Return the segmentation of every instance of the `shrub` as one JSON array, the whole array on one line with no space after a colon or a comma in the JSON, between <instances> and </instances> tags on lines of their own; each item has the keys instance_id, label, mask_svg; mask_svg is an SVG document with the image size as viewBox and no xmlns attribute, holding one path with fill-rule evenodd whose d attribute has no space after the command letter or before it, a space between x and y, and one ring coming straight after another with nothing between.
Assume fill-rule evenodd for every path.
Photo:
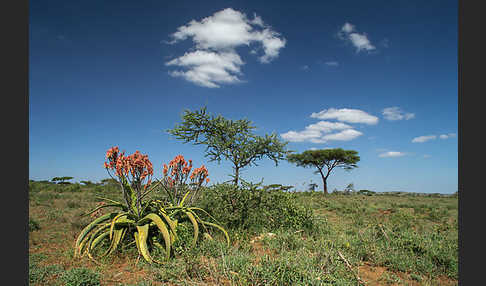
<instances>
[{"instance_id":1,"label":"shrub","mask_svg":"<svg viewBox=\"0 0 486 286\"><path fill-rule=\"evenodd\" d=\"M81 267L83 268L74 268L65 272L61 275L61 279L65 284L65 286L96 286L100 285L100 274L89 269Z\"/></svg>"},{"instance_id":2,"label":"shrub","mask_svg":"<svg viewBox=\"0 0 486 286\"><path fill-rule=\"evenodd\" d=\"M359 190L358 193L361 194L365 195L370 196L374 195L376 192L368 190Z\"/></svg>"},{"instance_id":3,"label":"shrub","mask_svg":"<svg viewBox=\"0 0 486 286\"><path fill-rule=\"evenodd\" d=\"M281 228L300 228L311 229L313 225L313 219L312 210L297 204L293 194L285 192L280 189L274 188L263 188L258 184L244 184L240 187L228 184L218 184L204 190L200 203L200 205L221 223L232 229L244 229L258 231L264 228L272 229Z\"/></svg>"}]
</instances>

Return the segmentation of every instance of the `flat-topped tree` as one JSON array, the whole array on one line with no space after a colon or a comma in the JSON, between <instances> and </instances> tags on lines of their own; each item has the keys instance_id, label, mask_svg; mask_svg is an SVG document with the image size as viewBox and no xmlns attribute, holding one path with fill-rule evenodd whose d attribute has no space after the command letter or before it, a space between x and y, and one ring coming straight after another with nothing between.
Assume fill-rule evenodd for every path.
<instances>
[{"instance_id":1,"label":"flat-topped tree","mask_svg":"<svg viewBox=\"0 0 486 286\"><path fill-rule=\"evenodd\" d=\"M334 168L342 168L346 170L350 170L358 167L356 164L360 159L357 151L351 150L344 150L340 148L333 149L313 150L307 150L300 154L290 154L287 158L288 161L302 167L315 167L319 170L315 172L320 174L323 181L324 193L328 195L327 186L327 179Z\"/></svg>"},{"instance_id":2,"label":"flat-topped tree","mask_svg":"<svg viewBox=\"0 0 486 286\"><path fill-rule=\"evenodd\" d=\"M65 176L63 177L56 177L52 178L52 180L50 181L57 182L59 184L70 184L70 182L65 182L68 181L74 178L75 177Z\"/></svg>"},{"instance_id":3,"label":"flat-topped tree","mask_svg":"<svg viewBox=\"0 0 486 286\"><path fill-rule=\"evenodd\" d=\"M265 157L274 161L277 167L278 161L284 159L288 152L285 148L286 143L279 140L276 134L261 136L256 135L251 131L255 128L250 120L242 119L233 121L225 118L220 115L215 117L206 113L206 107L196 111L192 111L186 110L182 117L182 123L177 125L174 129L167 130L170 134L181 140L185 143L192 142L197 145L201 144L206 145L206 157L209 157L210 161L216 161L220 162L222 158L233 162L233 181L234 185L238 185L241 170L248 166L257 165L256 161L263 159Z\"/></svg>"}]
</instances>

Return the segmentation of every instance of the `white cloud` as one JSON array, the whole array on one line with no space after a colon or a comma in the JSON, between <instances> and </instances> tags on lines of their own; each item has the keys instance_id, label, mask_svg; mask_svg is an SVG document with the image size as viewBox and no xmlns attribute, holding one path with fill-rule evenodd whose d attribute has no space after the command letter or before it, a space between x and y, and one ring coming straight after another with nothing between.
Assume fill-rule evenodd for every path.
<instances>
[{"instance_id":1,"label":"white cloud","mask_svg":"<svg viewBox=\"0 0 486 286\"><path fill-rule=\"evenodd\" d=\"M388 157L400 157L406 155L405 153L396 151L390 151L386 152L379 154L379 157L385 158Z\"/></svg>"},{"instance_id":2,"label":"white cloud","mask_svg":"<svg viewBox=\"0 0 486 286\"><path fill-rule=\"evenodd\" d=\"M456 137L456 134L454 133L449 133L447 134L443 134L438 137L441 139L445 139L452 138Z\"/></svg>"},{"instance_id":3,"label":"white cloud","mask_svg":"<svg viewBox=\"0 0 486 286\"><path fill-rule=\"evenodd\" d=\"M172 60L166 63L167 66L177 66L189 68L187 71L171 71L169 74L176 77L181 77L189 81L202 86L213 88L219 87L218 84L225 83L236 83L241 81L236 75L241 73L240 66L244 64L238 54L232 52L218 53L198 50L198 51L187 53L180 57Z\"/></svg>"},{"instance_id":4,"label":"white cloud","mask_svg":"<svg viewBox=\"0 0 486 286\"><path fill-rule=\"evenodd\" d=\"M302 65L300 69L305 71L310 69L308 65L304 65L303 67Z\"/></svg>"},{"instance_id":5,"label":"white cloud","mask_svg":"<svg viewBox=\"0 0 486 286\"><path fill-rule=\"evenodd\" d=\"M329 61L324 63L327 65L330 66L339 66L339 63L336 61Z\"/></svg>"},{"instance_id":6,"label":"white cloud","mask_svg":"<svg viewBox=\"0 0 486 286\"><path fill-rule=\"evenodd\" d=\"M167 65L175 65L184 67L189 70L185 71L169 72L174 76L180 76L190 81L203 86L210 87L219 87L218 83L234 83L240 81L237 76L240 72L239 66L244 64L239 56L236 52L236 48L242 46L249 46L252 44L259 44L263 50L263 54L258 58L261 63L268 63L279 56L280 51L286 44L286 40L264 23L261 17L254 14L254 18L250 20L242 13L231 8L227 8L216 13L199 21L193 20L187 24L178 28L176 32L171 35L172 39L169 43L173 44L190 38L195 44L195 52L190 52L189 55L206 57L210 54L214 58L223 58L230 61L222 64L226 67L233 65L238 65L238 69L222 68L220 60L208 62L203 60L203 66L197 64L197 60L194 60L192 64L188 65L178 64L184 62L183 57L192 57L187 54L181 57L168 62ZM250 54L256 54L258 49L252 48ZM231 60L236 57L239 60Z\"/></svg>"},{"instance_id":7,"label":"white cloud","mask_svg":"<svg viewBox=\"0 0 486 286\"><path fill-rule=\"evenodd\" d=\"M321 131L327 133L336 130L350 129L353 128L349 125L339 122L320 121L318 122L310 125L306 127L306 129L313 130Z\"/></svg>"},{"instance_id":8,"label":"white cloud","mask_svg":"<svg viewBox=\"0 0 486 286\"><path fill-rule=\"evenodd\" d=\"M431 156L432 155L425 154L424 153L423 158L430 158Z\"/></svg>"},{"instance_id":9,"label":"white cloud","mask_svg":"<svg viewBox=\"0 0 486 286\"><path fill-rule=\"evenodd\" d=\"M398 120L407 120L411 119L415 117L415 113L407 113L403 111L398 107L389 107L383 109L382 113L385 119L393 121Z\"/></svg>"},{"instance_id":10,"label":"white cloud","mask_svg":"<svg viewBox=\"0 0 486 286\"><path fill-rule=\"evenodd\" d=\"M320 132L316 130L304 130L299 132L291 130L285 133L281 134L281 137L285 140L287 140L291 142L302 142L307 141L316 140L321 137L321 132Z\"/></svg>"},{"instance_id":11,"label":"white cloud","mask_svg":"<svg viewBox=\"0 0 486 286\"><path fill-rule=\"evenodd\" d=\"M336 119L339 121L351 123L362 123L366 124L373 125L378 123L378 117L369 114L361 110L355 109L349 109L345 108L341 109L329 108L331 109L325 109L317 113L312 113L311 116L312 118L325 119Z\"/></svg>"},{"instance_id":12,"label":"white cloud","mask_svg":"<svg viewBox=\"0 0 486 286\"><path fill-rule=\"evenodd\" d=\"M426 136L421 136L413 138L412 143L423 143L427 141L436 139L437 136L435 135L428 135Z\"/></svg>"},{"instance_id":13,"label":"white cloud","mask_svg":"<svg viewBox=\"0 0 486 286\"><path fill-rule=\"evenodd\" d=\"M363 134L362 133L351 128L352 126L339 122L320 121L320 122L313 124L307 126L304 130L300 131L294 131L292 130L282 134L281 135L282 138L291 142L303 142L305 141L313 143L325 143L329 141L346 141L351 140ZM328 134L336 130L342 130L341 132Z\"/></svg>"},{"instance_id":14,"label":"white cloud","mask_svg":"<svg viewBox=\"0 0 486 286\"><path fill-rule=\"evenodd\" d=\"M353 30L354 32L355 26L347 22L343 25L343 26L341 30L346 33L351 33Z\"/></svg>"},{"instance_id":15,"label":"white cloud","mask_svg":"<svg viewBox=\"0 0 486 286\"><path fill-rule=\"evenodd\" d=\"M343 141L347 141L352 140L362 135L363 133L360 132L353 129L347 129L338 133L330 134L323 136L322 139L326 141L334 140Z\"/></svg>"},{"instance_id":16,"label":"white cloud","mask_svg":"<svg viewBox=\"0 0 486 286\"><path fill-rule=\"evenodd\" d=\"M377 49L374 45L373 46L365 33L361 34L357 33L354 25L350 24L351 23L346 22L338 33L338 36L342 39L350 41L357 50L355 51L359 52L363 50L371 51Z\"/></svg>"}]
</instances>

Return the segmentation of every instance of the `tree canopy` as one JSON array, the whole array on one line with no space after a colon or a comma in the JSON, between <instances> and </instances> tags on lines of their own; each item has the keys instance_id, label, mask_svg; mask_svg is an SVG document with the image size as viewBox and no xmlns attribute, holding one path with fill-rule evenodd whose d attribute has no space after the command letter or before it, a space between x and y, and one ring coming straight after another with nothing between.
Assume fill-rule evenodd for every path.
<instances>
[{"instance_id":1,"label":"tree canopy","mask_svg":"<svg viewBox=\"0 0 486 286\"><path fill-rule=\"evenodd\" d=\"M66 176L62 176L64 177L55 177L50 180L53 182L58 182L58 184L67 184L65 183L69 184L69 182L64 182L72 179L75 177Z\"/></svg>"},{"instance_id":2,"label":"tree canopy","mask_svg":"<svg viewBox=\"0 0 486 286\"><path fill-rule=\"evenodd\" d=\"M257 166L257 161L266 158L273 160L277 166L279 160L283 160L288 153L285 147L287 143L280 141L276 134L261 136L254 134L253 131L256 127L247 119L234 120L226 119L220 115L216 116L210 115L206 113L205 107L195 111L186 110L183 115L181 124L176 124L176 127L167 131L178 139L183 140L183 143L192 142L197 145L201 144L206 146L206 156L212 161L217 161L218 163L223 159L230 160L233 164L233 183L237 186L241 169L250 166Z\"/></svg>"},{"instance_id":3,"label":"tree canopy","mask_svg":"<svg viewBox=\"0 0 486 286\"><path fill-rule=\"evenodd\" d=\"M291 154L286 157L288 161L302 167L315 167L319 170L315 172L320 174L323 181L324 193L328 194L327 187L327 179L334 168L342 168L346 170L350 170L358 167L356 163L359 162L360 158L357 151L353 150L344 150L340 148L336 148L334 149L308 150L300 154ZM325 166L327 168L324 170L323 170Z\"/></svg>"}]
</instances>

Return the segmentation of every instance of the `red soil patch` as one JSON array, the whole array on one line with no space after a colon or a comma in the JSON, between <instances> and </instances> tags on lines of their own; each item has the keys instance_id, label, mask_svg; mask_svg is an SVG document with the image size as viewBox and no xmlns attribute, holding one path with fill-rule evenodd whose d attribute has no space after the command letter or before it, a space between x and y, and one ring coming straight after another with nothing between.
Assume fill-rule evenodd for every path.
<instances>
[{"instance_id":1,"label":"red soil patch","mask_svg":"<svg viewBox=\"0 0 486 286\"><path fill-rule=\"evenodd\" d=\"M403 272L395 271L391 271L384 267L378 266L374 266L367 264L358 267L358 275L361 279L365 281L367 286L377 286L388 285L395 286L402 285L417 286L424 285L425 280L430 283L427 285L445 285L447 286L458 285L456 280L451 279L447 276L431 277L427 278L422 276L422 281L417 281L411 278L409 274ZM392 283L386 278L393 274L401 279L399 283Z\"/></svg>"}]
</instances>

